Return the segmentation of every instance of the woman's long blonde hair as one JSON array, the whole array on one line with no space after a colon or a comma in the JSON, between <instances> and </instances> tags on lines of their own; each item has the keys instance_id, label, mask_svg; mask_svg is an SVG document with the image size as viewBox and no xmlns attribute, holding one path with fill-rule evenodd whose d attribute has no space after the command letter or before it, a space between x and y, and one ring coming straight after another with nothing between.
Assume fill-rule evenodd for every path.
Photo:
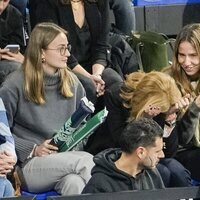
<instances>
[{"instance_id":1,"label":"woman's long blonde hair","mask_svg":"<svg viewBox=\"0 0 200 200\"><path fill-rule=\"evenodd\" d=\"M191 83L188 76L186 74L179 63L178 60L179 47L180 43L184 42L185 41L189 42L195 49L200 59L200 23L193 23L195 24L190 24L185 26L180 32L177 36L175 44L175 47L173 60L171 68L171 75L175 80L178 86L179 86L182 93L184 95L187 93L189 93L194 97L200 94L200 82L198 82L198 84L195 90L193 90Z\"/></svg>"},{"instance_id":2,"label":"woman's long blonde hair","mask_svg":"<svg viewBox=\"0 0 200 200\"><path fill-rule=\"evenodd\" d=\"M126 77L125 83L120 95L124 101L124 106L130 109L130 113L129 120L131 121L138 118L142 117L147 106L152 105L158 106L161 108L161 112L164 113L168 111L170 107L176 103L180 98L181 94L173 78L168 75L161 72L157 72L153 71L148 73L142 72L136 72L132 73Z\"/></svg>"},{"instance_id":3,"label":"woman's long blonde hair","mask_svg":"<svg viewBox=\"0 0 200 200\"><path fill-rule=\"evenodd\" d=\"M47 23L41 23L36 26L33 30L30 37L28 46L26 50L24 63L22 67L24 72L24 89L25 97L30 101L34 102L38 104L45 104L44 77L44 73L42 65L42 50L47 48L50 43L61 33L67 34L66 31L55 24L46 22ZM71 88L74 82L67 68L62 69L57 69L60 77L60 93L65 97L72 97L73 95Z\"/></svg>"}]
</instances>

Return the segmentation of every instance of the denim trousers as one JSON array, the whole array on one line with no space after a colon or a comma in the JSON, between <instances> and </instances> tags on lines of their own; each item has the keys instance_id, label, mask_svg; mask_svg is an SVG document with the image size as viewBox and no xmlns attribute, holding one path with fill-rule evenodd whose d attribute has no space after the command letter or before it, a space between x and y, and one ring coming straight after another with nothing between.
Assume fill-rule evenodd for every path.
<instances>
[{"instance_id":1,"label":"denim trousers","mask_svg":"<svg viewBox=\"0 0 200 200\"><path fill-rule=\"evenodd\" d=\"M135 32L136 28L136 23L134 6L131 0L109 0L111 10L113 10L113 12L115 19L115 24L117 29L126 34L130 34L130 33L133 29Z\"/></svg>"},{"instance_id":2,"label":"denim trousers","mask_svg":"<svg viewBox=\"0 0 200 200\"><path fill-rule=\"evenodd\" d=\"M163 180L165 187L186 187L191 186L191 175L189 171L180 163L175 159L173 158L163 158L165 159L161 159L157 166L157 168Z\"/></svg>"},{"instance_id":3,"label":"denim trousers","mask_svg":"<svg viewBox=\"0 0 200 200\"><path fill-rule=\"evenodd\" d=\"M93 157L92 155L86 152L80 151L68 151L70 152L65 152L53 154L41 157L35 157L28 161L22 169L23 179L20 178L22 185L22 189L29 192L40 193L49 191L54 190L61 195L65 195L80 194L88 181L91 177L91 170L94 166Z\"/></svg>"},{"instance_id":4,"label":"denim trousers","mask_svg":"<svg viewBox=\"0 0 200 200\"><path fill-rule=\"evenodd\" d=\"M6 177L0 177L0 198L5 197L9 197L14 196L14 190L11 183L10 182Z\"/></svg>"}]
</instances>

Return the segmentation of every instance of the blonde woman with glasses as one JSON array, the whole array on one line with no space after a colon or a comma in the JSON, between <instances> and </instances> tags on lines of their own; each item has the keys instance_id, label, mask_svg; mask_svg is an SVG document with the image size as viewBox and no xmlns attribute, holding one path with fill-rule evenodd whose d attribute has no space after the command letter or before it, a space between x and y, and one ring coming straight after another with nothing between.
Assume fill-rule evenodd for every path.
<instances>
[{"instance_id":1,"label":"blonde woman with glasses","mask_svg":"<svg viewBox=\"0 0 200 200\"><path fill-rule=\"evenodd\" d=\"M90 178L90 172L93 165L92 155L88 153L79 151L67 152L59 153L57 147L50 144L52 138L55 131L60 129L66 121L78 107L81 98L85 96L85 91L75 75L68 69L66 64L70 53L70 45L67 38L67 32L55 24L49 23L41 23L36 26L32 32L30 37L29 44L26 51L23 65L21 69L13 73L6 80L0 90L0 95L4 101L10 126L15 139L18 161L23 176L22 183L22 189L30 192L39 193L54 190L63 195L76 194L80 193L87 182Z\"/></svg>"}]
</instances>

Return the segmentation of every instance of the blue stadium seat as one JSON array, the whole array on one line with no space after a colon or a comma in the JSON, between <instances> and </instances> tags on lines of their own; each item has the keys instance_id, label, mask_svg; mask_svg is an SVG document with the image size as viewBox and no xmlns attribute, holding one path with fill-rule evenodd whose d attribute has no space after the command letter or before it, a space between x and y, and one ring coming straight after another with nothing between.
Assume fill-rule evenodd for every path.
<instances>
[{"instance_id":1,"label":"blue stadium seat","mask_svg":"<svg viewBox=\"0 0 200 200\"><path fill-rule=\"evenodd\" d=\"M198 180L192 179L191 183L192 181L192 186L200 186L200 181Z\"/></svg>"},{"instance_id":2,"label":"blue stadium seat","mask_svg":"<svg viewBox=\"0 0 200 200\"><path fill-rule=\"evenodd\" d=\"M46 200L48 196L59 196L59 194L55 191L50 191L42 193L32 193L25 191L21 191L22 196L35 196L36 198L36 200Z\"/></svg>"}]
</instances>

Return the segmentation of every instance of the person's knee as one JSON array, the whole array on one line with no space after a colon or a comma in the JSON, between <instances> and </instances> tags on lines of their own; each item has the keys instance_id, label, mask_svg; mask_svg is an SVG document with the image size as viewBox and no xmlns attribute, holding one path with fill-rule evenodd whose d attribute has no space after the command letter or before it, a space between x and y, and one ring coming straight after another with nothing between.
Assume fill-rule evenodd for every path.
<instances>
[{"instance_id":1,"label":"person's knee","mask_svg":"<svg viewBox=\"0 0 200 200\"><path fill-rule=\"evenodd\" d=\"M168 168L171 173L171 181L170 186L173 187L184 187L191 186L191 175L190 173L181 163L174 159L169 159L165 159L165 160L163 164Z\"/></svg>"},{"instance_id":2,"label":"person's knee","mask_svg":"<svg viewBox=\"0 0 200 200\"><path fill-rule=\"evenodd\" d=\"M107 89L108 88L112 85L112 84L120 82L123 82L123 80L121 76L115 71L111 68L107 68L103 71L102 78L104 81Z\"/></svg>"},{"instance_id":3,"label":"person's knee","mask_svg":"<svg viewBox=\"0 0 200 200\"><path fill-rule=\"evenodd\" d=\"M66 195L81 194L82 191L85 186L86 183L85 182L79 175L75 174L71 174L67 175L60 180L55 187L55 190L62 195Z\"/></svg>"},{"instance_id":4,"label":"person's knee","mask_svg":"<svg viewBox=\"0 0 200 200\"><path fill-rule=\"evenodd\" d=\"M165 187L169 187L171 178L171 174L168 168L164 165L160 163L157 165L157 168L162 178L163 182L165 186Z\"/></svg>"}]
</instances>

